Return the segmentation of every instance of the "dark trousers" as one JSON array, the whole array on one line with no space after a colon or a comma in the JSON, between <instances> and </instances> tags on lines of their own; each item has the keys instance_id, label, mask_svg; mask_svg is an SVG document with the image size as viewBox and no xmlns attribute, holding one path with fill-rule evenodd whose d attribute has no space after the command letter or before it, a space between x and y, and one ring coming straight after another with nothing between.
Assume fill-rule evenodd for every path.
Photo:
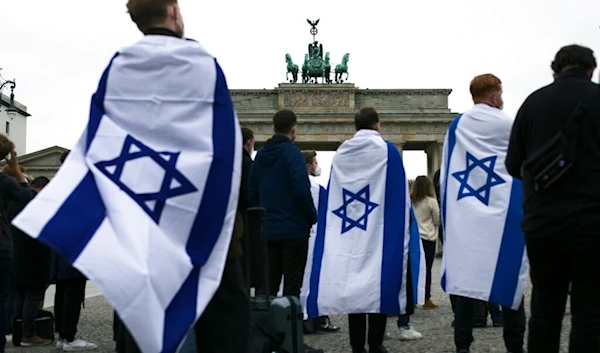
<instances>
[{"instance_id":1,"label":"dark trousers","mask_svg":"<svg viewBox=\"0 0 600 353\"><path fill-rule=\"evenodd\" d=\"M243 277L241 264L239 260L230 260L226 263L220 286L195 326L196 341L198 352L209 353L237 352L242 353L250 352L250 308L249 295Z\"/></svg>"},{"instance_id":2,"label":"dark trousers","mask_svg":"<svg viewBox=\"0 0 600 353\"><path fill-rule=\"evenodd\" d=\"M501 310L499 305L491 303L488 302L487 304L492 321L495 324L499 324L503 323L502 311Z\"/></svg>"},{"instance_id":3,"label":"dark trousers","mask_svg":"<svg viewBox=\"0 0 600 353\"><path fill-rule=\"evenodd\" d=\"M70 342L74 340L76 334L82 306L85 296L86 279L58 279L56 285L56 289L54 306L55 324L55 330L59 333L59 337Z\"/></svg>"},{"instance_id":4,"label":"dark trousers","mask_svg":"<svg viewBox=\"0 0 600 353\"><path fill-rule=\"evenodd\" d=\"M14 304L13 313L22 317L22 331L23 337L32 337L36 335L35 318L36 320L40 305L44 298L46 286L20 286L16 288L16 294Z\"/></svg>"},{"instance_id":5,"label":"dark trousers","mask_svg":"<svg viewBox=\"0 0 600 353\"><path fill-rule=\"evenodd\" d=\"M5 347L6 343L5 333L8 329L6 326L9 319L8 311L6 305L9 292L9 286L11 278L12 268L12 259L7 257L0 257L0 334L0 352L4 352Z\"/></svg>"},{"instance_id":6,"label":"dark trousers","mask_svg":"<svg viewBox=\"0 0 600 353\"><path fill-rule=\"evenodd\" d=\"M572 326L569 345L569 353L600 353L600 286L598 282L600 271L600 263L597 256L600 245L600 233L587 235L579 234L562 234L556 237L539 237L534 234L526 234L526 243L530 266L530 274L533 287L531 307L531 317L529 321L529 332L528 349L530 353L559 353L560 335L569 287L571 282L571 316Z\"/></svg>"},{"instance_id":7,"label":"dark trousers","mask_svg":"<svg viewBox=\"0 0 600 353\"><path fill-rule=\"evenodd\" d=\"M283 296L294 296L299 297L302 285L306 263L308 250L308 237L304 238L294 239L279 241L268 241L269 289L269 295L276 296L283 276L284 280L283 291Z\"/></svg>"},{"instance_id":8,"label":"dark trousers","mask_svg":"<svg viewBox=\"0 0 600 353\"><path fill-rule=\"evenodd\" d=\"M475 306L475 300L470 298L455 296L455 343L457 350L465 349L469 349L473 339L472 331ZM523 301L517 311L511 309L507 307L502 307L502 311L504 322L504 327L503 336L507 350L511 353L522 353L526 323L526 319L524 307Z\"/></svg>"},{"instance_id":9,"label":"dark trousers","mask_svg":"<svg viewBox=\"0 0 600 353\"><path fill-rule=\"evenodd\" d=\"M350 314L348 317L350 342L352 349L360 349L365 346L367 333L367 316L368 318L368 342L369 346L375 348L381 346L384 338L387 320L387 315L383 314Z\"/></svg>"},{"instance_id":10,"label":"dark trousers","mask_svg":"<svg viewBox=\"0 0 600 353\"><path fill-rule=\"evenodd\" d=\"M436 246L436 242L432 241L424 240L422 238L422 241L424 252L426 264L426 272L425 295L425 299L430 301L431 297L432 273L432 269L435 256Z\"/></svg>"}]
</instances>

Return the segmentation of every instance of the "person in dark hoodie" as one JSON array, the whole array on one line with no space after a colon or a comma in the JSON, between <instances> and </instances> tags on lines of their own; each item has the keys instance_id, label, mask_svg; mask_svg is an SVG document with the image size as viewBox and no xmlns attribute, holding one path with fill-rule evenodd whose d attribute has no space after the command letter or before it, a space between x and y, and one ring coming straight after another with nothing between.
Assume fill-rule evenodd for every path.
<instances>
[{"instance_id":1,"label":"person in dark hoodie","mask_svg":"<svg viewBox=\"0 0 600 353\"><path fill-rule=\"evenodd\" d=\"M317 222L317 215L312 198L305 160L300 150L293 143L296 136L297 121L295 113L289 110L281 110L274 115L274 134L258 152L250 171L248 187L248 194L250 205L264 207L267 212L267 229L269 272L269 295L276 295L283 276L284 280L283 296L291 295L299 297L303 279L308 249L310 227Z\"/></svg>"},{"instance_id":2,"label":"person in dark hoodie","mask_svg":"<svg viewBox=\"0 0 600 353\"><path fill-rule=\"evenodd\" d=\"M44 299L46 288L50 282L52 253L51 249L44 244L30 237L14 226L11 226L14 248L13 262L14 284L16 292L13 313L22 318L22 346L39 346L51 344L52 340L38 337L36 330L35 322L40 304ZM8 211L8 216L10 220L14 219L23 209L30 200L19 202L11 202ZM30 186L32 190L32 198L50 182L47 177L38 177L33 180Z\"/></svg>"}]
</instances>

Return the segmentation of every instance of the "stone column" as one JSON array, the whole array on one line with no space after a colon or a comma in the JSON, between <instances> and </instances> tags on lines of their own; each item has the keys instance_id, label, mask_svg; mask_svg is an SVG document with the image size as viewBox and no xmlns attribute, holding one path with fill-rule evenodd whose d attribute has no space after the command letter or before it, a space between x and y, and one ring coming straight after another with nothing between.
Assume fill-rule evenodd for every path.
<instances>
[{"instance_id":1,"label":"stone column","mask_svg":"<svg viewBox=\"0 0 600 353\"><path fill-rule=\"evenodd\" d=\"M428 177L432 178L437 170L441 167L442 157L443 143L438 142L434 142L427 146L425 151L427 155L428 168Z\"/></svg>"},{"instance_id":2,"label":"stone column","mask_svg":"<svg viewBox=\"0 0 600 353\"><path fill-rule=\"evenodd\" d=\"M395 142L397 143L393 143L396 148L397 148L399 152L401 157L403 157L403 150L404 142Z\"/></svg>"}]
</instances>

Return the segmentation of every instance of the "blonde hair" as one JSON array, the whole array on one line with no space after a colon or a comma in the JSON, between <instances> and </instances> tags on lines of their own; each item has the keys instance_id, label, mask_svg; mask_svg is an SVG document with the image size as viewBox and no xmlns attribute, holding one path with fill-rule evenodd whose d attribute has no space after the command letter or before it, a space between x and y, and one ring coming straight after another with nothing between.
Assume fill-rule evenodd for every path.
<instances>
[{"instance_id":1,"label":"blonde hair","mask_svg":"<svg viewBox=\"0 0 600 353\"><path fill-rule=\"evenodd\" d=\"M169 5L177 4L177 0L129 0L126 5L132 21L143 31L148 29L157 24L164 22L167 17L167 9Z\"/></svg>"},{"instance_id":2,"label":"blonde hair","mask_svg":"<svg viewBox=\"0 0 600 353\"><path fill-rule=\"evenodd\" d=\"M491 74L484 74L475 77L470 84L470 92L472 96L473 100L478 100L486 98L489 94L501 91L501 87L502 83L499 78Z\"/></svg>"},{"instance_id":3,"label":"blonde hair","mask_svg":"<svg viewBox=\"0 0 600 353\"><path fill-rule=\"evenodd\" d=\"M17 178L15 171L10 165L5 165L2 169L2 173L15 179ZM25 168L21 165L19 163L18 167L22 174L23 173L25 172Z\"/></svg>"}]
</instances>

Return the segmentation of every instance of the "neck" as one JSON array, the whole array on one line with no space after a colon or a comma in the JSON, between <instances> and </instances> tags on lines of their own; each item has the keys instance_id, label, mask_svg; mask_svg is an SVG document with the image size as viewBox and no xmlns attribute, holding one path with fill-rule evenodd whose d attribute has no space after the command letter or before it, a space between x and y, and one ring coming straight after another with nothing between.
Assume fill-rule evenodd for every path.
<instances>
[{"instance_id":1,"label":"neck","mask_svg":"<svg viewBox=\"0 0 600 353\"><path fill-rule=\"evenodd\" d=\"M154 25L149 28L144 30L143 32L145 35L152 34L160 34L161 30L163 32L170 32L180 38L181 38L177 31L177 26L176 28L175 24L168 22L170 23L165 23Z\"/></svg>"},{"instance_id":2,"label":"neck","mask_svg":"<svg viewBox=\"0 0 600 353\"><path fill-rule=\"evenodd\" d=\"M477 101L474 101L474 104L484 104L494 108L497 108L493 103L487 100L481 100Z\"/></svg>"}]
</instances>

